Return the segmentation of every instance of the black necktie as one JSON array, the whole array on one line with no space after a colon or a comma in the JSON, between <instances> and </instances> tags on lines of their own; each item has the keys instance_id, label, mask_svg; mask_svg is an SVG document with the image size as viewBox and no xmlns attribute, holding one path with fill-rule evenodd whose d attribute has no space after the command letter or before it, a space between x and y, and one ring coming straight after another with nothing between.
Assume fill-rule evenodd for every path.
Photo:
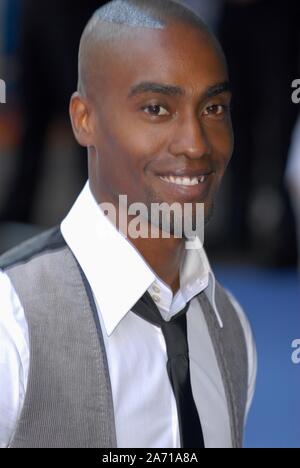
<instances>
[{"instance_id":1,"label":"black necktie","mask_svg":"<svg viewBox=\"0 0 300 468\"><path fill-rule=\"evenodd\" d=\"M132 311L153 324L160 327L164 336L166 344L168 357L167 370L176 400L179 420L181 448L205 448L202 429L198 413L192 393L190 375L189 358L189 354L187 338L187 324L186 313L189 307L189 303L177 314L168 322L163 319L148 290L133 307Z\"/></svg>"}]
</instances>

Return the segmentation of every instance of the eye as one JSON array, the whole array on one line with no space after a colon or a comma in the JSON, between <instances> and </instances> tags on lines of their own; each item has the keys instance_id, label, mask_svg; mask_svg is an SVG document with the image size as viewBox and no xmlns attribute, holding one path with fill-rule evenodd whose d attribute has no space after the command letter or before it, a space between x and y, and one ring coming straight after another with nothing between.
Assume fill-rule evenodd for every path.
<instances>
[{"instance_id":1,"label":"eye","mask_svg":"<svg viewBox=\"0 0 300 468\"><path fill-rule=\"evenodd\" d=\"M143 108L144 112L150 115L155 116L164 116L169 115L169 113L163 106L159 105L150 105Z\"/></svg>"},{"instance_id":2,"label":"eye","mask_svg":"<svg viewBox=\"0 0 300 468\"><path fill-rule=\"evenodd\" d=\"M207 107L204 112L204 115L207 116L211 115L217 117L222 117L227 112L228 108L228 107L224 105L212 105L208 107Z\"/></svg>"}]
</instances>

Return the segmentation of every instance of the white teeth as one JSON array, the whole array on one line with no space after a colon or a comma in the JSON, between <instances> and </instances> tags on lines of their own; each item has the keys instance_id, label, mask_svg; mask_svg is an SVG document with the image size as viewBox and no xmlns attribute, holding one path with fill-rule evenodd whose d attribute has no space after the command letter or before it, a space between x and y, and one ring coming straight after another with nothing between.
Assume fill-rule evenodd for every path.
<instances>
[{"instance_id":1,"label":"white teeth","mask_svg":"<svg viewBox=\"0 0 300 468\"><path fill-rule=\"evenodd\" d=\"M165 181L171 183L179 185L188 186L193 186L198 184L199 182L197 177L192 178L186 177L177 177L171 176L167 177L163 176L165 177L160 177L160 179Z\"/></svg>"},{"instance_id":2,"label":"white teeth","mask_svg":"<svg viewBox=\"0 0 300 468\"><path fill-rule=\"evenodd\" d=\"M200 183L204 183L205 179L205 176L201 176L200 181Z\"/></svg>"}]
</instances>

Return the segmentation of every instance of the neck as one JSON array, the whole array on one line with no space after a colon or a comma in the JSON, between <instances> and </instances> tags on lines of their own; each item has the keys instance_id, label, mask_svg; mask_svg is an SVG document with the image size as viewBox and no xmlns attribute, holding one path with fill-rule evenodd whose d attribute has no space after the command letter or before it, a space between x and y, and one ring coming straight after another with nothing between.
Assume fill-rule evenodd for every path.
<instances>
[{"instance_id":1,"label":"neck","mask_svg":"<svg viewBox=\"0 0 300 468\"><path fill-rule=\"evenodd\" d=\"M146 261L157 275L160 278L171 288L174 294L177 292L180 286L180 269L181 261L183 257L185 249L185 240L172 237L167 239L159 238L160 239L142 238L134 239L128 238L131 242L138 250Z\"/></svg>"},{"instance_id":2,"label":"neck","mask_svg":"<svg viewBox=\"0 0 300 468\"><path fill-rule=\"evenodd\" d=\"M183 257L185 249L185 238L176 238L171 236L168 238L162 238L162 234L160 230L156 230L158 233L158 238L145 237L132 238L127 229L126 233L127 237L140 253L158 277L166 283L172 290L174 294L177 292L180 286L180 269L181 261ZM93 194L98 203L109 201L109 197L103 195L99 189L98 185L93 183L93 178L90 178L90 187ZM124 210L114 202L116 201L111 199L111 203L115 206L118 214L119 212ZM123 232L122 226L119 226L119 218L115 220L116 228ZM148 226L149 232L151 232L150 226Z\"/></svg>"}]
</instances>

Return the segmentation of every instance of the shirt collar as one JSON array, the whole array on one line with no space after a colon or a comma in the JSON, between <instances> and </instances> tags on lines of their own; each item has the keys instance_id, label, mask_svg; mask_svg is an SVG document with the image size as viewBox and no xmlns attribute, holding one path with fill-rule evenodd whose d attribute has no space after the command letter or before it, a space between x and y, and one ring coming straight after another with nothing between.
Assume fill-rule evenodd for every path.
<instances>
[{"instance_id":1,"label":"shirt collar","mask_svg":"<svg viewBox=\"0 0 300 468\"><path fill-rule=\"evenodd\" d=\"M61 232L66 242L72 251L84 272L90 285L101 312L108 337L132 307L145 292L158 278L139 252L111 223L104 214L94 198L88 181L84 188L73 206L61 225ZM197 280L204 281L202 289L206 288L206 293L217 316L220 326L222 326L222 322L217 310L214 299L215 279L207 259L204 249L197 251L187 251L186 257L189 261L184 261L182 273L185 294L193 290L193 286ZM206 271L209 277L206 284L205 275L198 273Z\"/></svg>"},{"instance_id":2,"label":"shirt collar","mask_svg":"<svg viewBox=\"0 0 300 468\"><path fill-rule=\"evenodd\" d=\"M194 297L204 291L214 311L220 327L223 328L223 323L218 311L215 300L215 292L216 280L203 247L198 247L190 250L186 250L180 270L180 289L174 297L170 287L163 282L160 278L156 276L156 280L153 284L149 291L153 298L160 298L156 303L165 320L169 320L177 313ZM197 242L197 246L202 245Z\"/></svg>"}]
</instances>

